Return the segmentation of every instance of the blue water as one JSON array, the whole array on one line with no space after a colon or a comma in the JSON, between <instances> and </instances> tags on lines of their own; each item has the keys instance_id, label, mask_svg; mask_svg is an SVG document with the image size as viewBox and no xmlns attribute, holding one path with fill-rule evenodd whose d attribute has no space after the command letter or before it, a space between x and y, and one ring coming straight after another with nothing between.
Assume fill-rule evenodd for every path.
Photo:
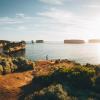
<instances>
[{"instance_id":1,"label":"blue water","mask_svg":"<svg viewBox=\"0 0 100 100\"><path fill-rule=\"evenodd\" d=\"M55 43L36 43L38 44L34 43L36 44L27 44L26 48L26 52L25 55L28 59L35 60L42 60L46 59L46 55L48 55L48 58L51 59L66 59L73 60L82 64L88 63L95 64L100 64L100 44L71 44Z\"/></svg>"}]
</instances>

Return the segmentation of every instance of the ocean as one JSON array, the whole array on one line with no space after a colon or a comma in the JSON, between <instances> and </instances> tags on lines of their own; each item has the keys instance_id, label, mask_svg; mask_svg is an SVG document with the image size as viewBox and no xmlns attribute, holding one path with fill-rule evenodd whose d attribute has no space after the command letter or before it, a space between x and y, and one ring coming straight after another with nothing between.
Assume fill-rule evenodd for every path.
<instances>
[{"instance_id":1,"label":"ocean","mask_svg":"<svg viewBox=\"0 0 100 100\"><path fill-rule=\"evenodd\" d=\"M31 44L27 43L26 48L25 50L17 52L17 53L12 54L12 56L19 57L17 56L22 56L34 61L35 60L45 60L47 55L48 57L49 60L56 59L66 59L78 62L79 63L84 64L88 63L93 64L100 64L100 44L94 44L96 43L92 44L91 43L89 44L90 43L82 44L65 44L61 42L47 42L45 43L37 43ZM2 52L2 48L1 47L0 52Z\"/></svg>"},{"instance_id":2,"label":"ocean","mask_svg":"<svg viewBox=\"0 0 100 100\"><path fill-rule=\"evenodd\" d=\"M61 42L62 43L58 42L49 42L45 43L41 43L27 44L26 47L25 54L24 56L29 59L34 60L45 60L47 55L48 57L48 59L67 59L78 62L79 63L84 64L88 63L93 64L100 64L100 44L88 44L90 43L82 44L65 44Z\"/></svg>"}]
</instances>

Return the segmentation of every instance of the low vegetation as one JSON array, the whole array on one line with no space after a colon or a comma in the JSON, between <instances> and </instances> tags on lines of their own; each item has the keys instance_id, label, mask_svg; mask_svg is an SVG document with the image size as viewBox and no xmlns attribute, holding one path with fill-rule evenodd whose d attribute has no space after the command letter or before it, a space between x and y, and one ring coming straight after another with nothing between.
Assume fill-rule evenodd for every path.
<instances>
[{"instance_id":1,"label":"low vegetation","mask_svg":"<svg viewBox=\"0 0 100 100\"><path fill-rule=\"evenodd\" d=\"M12 58L8 56L0 55L0 74L2 75L14 72L18 72L28 70L33 69L35 65L34 62L28 60L22 57L14 58Z\"/></svg>"},{"instance_id":2,"label":"low vegetation","mask_svg":"<svg viewBox=\"0 0 100 100\"><path fill-rule=\"evenodd\" d=\"M29 70L33 70L33 78L32 82L26 85L27 86L20 87L22 91L21 92L19 99L20 100L41 100L42 97L42 100L100 100L100 65L92 65L88 64L84 65L81 65L72 61L66 60L47 61L39 61L33 62L26 59L22 57L13 58L8 56L2 55L0 55L0 74L3 75L10 73L16 72L20 72Z\"/></svg>"},{"instance_id":3,"label":"low vegetation","mask_svg":"<svg viewBox=\"0 0 100 100\"><path fill-rule=\"evenodd\" d=\"M25 100L41 100L42 97L42 100L74 100L74 97L70 97L68 93L66 92L61 84L57 84L55 85L51 85L46 88L43 88L42 90L34 92L35 93L30 95L26 97L25 96Z\"/></svg>"},{"instance_id":4,"label":"low vegetation","mask_svg":"<svg viewBox=\"0 0 100 100\"><path fill-rule=\"evenodd\" d=\"M89 65L89 64L83 66L78 64L72 67L67 67L60 63L60 64L55 66L59 67L47 75L40 76L34 77L32 83L27 86L23 88L23 94L25 94L21 96L21 100L41 100L42 97L42 100L100 100L100 67L98 66Z\"/></svg>"}]
</instances>

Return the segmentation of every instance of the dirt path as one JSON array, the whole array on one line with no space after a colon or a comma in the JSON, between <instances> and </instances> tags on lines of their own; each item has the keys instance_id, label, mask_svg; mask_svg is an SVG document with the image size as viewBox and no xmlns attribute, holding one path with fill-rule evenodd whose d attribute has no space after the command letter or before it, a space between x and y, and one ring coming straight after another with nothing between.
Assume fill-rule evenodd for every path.
<instances>
[{"instance_id":1,"label":"dirt path","mask_svg":"<svg viewBox=\"0 0 100 100\"><path fill-rule=\"evenodd\" d=\"M0 100L18 100L18 97L21 91L21 87L29 83L32 79L33 78L32 71L28 71L24 72L18 73L9 74L4 76L0 76Z\"/></svg>"}]
</instances>

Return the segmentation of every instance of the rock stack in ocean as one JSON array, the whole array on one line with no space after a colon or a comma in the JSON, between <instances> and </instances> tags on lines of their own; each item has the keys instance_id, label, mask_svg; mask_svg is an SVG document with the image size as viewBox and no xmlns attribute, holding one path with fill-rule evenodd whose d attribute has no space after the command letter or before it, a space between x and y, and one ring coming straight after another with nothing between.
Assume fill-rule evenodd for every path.
<instances>
[{"instance_id":1,"label":"rock stack in ocean","mask_svg":"<svg viewBox=\"0 0 100 100\"><path fill-rule=\"evenodd\" d=\"M100 43L100 39L91 39L87 41L90 43Z\"/></svg>"},{"instance_id":2,"label":"rock stack in ocean","mask_svg":"<svg viewBox=\"0 0 100 100\"><path fill-rule=\"evenodd\" d=\"M44 43L44 40L36 40L36 43Z\"/></svg>"},{"instance_id":3,"label":"rock stack in ocean","mask_svg":"<svg viewBox=\"0 0 100 100\"><path fill-rule=\"evenodd\" d=\"M71 44L82 44L86 42L84 40L72 39L67 39L69 40L64 40L65 45L66 43Z\"/></svg>"}]
</instances>

